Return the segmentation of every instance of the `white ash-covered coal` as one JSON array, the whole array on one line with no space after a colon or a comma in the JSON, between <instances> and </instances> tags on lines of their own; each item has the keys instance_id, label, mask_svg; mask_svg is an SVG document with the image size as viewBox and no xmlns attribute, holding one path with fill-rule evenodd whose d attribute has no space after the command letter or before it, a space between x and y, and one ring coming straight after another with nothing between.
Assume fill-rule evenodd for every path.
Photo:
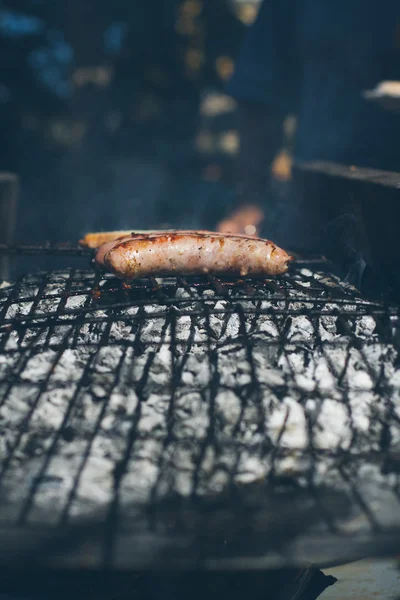
<instances>
[{"instance_id":1,"label":"white ash-covered coal","mask_svg":"<svg viewBox=\"0 0 400 600\"><path fill-rule=\"evenodd\" d=\"M305 489L323 486L346 492L362 505L347 529L357 529L373 520L388 525L399 522L400 510L397 493L396 455L400 445L400 380L396 311L362 300L332 278L303 269L281 280L236 285L143 285L131 290L112 291L113 279L107 278L94 288L94 274L60 273L23 280L20 284L2 291L0 335L0 426L1 484L10 502L1 514L7 519L57 523L108 505L117 495L120 506L130 509L171 499L216 498L261 482L282 482Z\"/></svg>"}]
</instances>

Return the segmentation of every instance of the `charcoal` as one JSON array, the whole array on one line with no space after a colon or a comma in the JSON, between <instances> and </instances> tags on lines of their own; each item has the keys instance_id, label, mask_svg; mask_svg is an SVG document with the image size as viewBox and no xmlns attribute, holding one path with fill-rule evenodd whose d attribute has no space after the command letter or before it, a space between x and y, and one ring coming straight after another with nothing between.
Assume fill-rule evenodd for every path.
<instances>
[{"instance_id":1,"label":"charcoal","mask_svg":"<svg viewBox=\"0 0 400 600\"><path fill-rule=\"evenodd\" d=\"M391 451L397 452L400 444L400 372L396 329L385 335L377 324L386 308L358 297L336 278L300 268L279 281L235 283L223 282L163 282L122 289L109 277L93 290L93 275L85 272L46 274L46 285L40 283L40 276L28 276L15 287L1 289L0 354L0 453L3 464L0 481L11 502L5 513L8 519L53 523L66 517L72 520L112 502L117 492L122 514L132 514L142 505L178 499L217 497L274 480L289 481L299 488L330 486L332 490L349 490L349 480L360 486L372 512L387 502L386 521L393 523L400 515L394 498L396 486L392 473L383 474L382 467ZM348 530L359 527L360 520L346 525ZM392 306L390 316L393 324L398 311Z\"/></svg>"}]
</instances>

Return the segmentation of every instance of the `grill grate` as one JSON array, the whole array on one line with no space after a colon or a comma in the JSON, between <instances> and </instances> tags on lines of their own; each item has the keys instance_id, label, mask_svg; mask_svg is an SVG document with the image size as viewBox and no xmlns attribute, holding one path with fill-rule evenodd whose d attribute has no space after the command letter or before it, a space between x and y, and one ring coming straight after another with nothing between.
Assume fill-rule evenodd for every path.
<instances>
[{"instance_id":1,"label":"grill grate","mask_svg":"<svg viewBox=\"0 0 400 600\"><path fill-rule=\"evenodd\" d=\"M117 532L172 538L176 535L195 535L199 554L228 556L277 552L303 535L331 535L343 542L343 536L378 536L395 528L399 523L400 421L400 371L398 365L398 309L358 297L356 291L322 270L324 263L297 262L290 273L278 279L234 281L210 278L140 281L128 287L109 276L78 270L27 275L0 292L0 484L4 497L2 520L4 531L70 525L93 513L105 527L101 561L114 561ZM139 553L134 543L130 559L134 565Z\"/></svg>"}]
</instances>

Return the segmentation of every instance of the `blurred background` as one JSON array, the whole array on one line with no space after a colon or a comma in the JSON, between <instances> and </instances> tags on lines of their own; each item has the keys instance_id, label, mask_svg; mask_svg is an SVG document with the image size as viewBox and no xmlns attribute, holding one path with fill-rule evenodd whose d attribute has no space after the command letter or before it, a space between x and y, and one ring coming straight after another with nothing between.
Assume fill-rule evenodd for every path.
<instances>
[{"instance_id":1,"label":"blurred background","mask_svg":"<svg viewBox=\"0 0 400 600\"><path fill-rule=\"evenodd\" d=\"M15 239L20 242L74 241L89 230L169 227L213 227L226 212L232 198L234 160L239 142L235 126L235 103L224 94L224 87L232 72L244 33L257 14L259 0L87 0L5 0L0 3L0 42L2 59L0 65L0 170L16 173L20 179L20 192ZM289 177L290 165L286 152L277 157L274 167L278 181Z\"/></svg>"}]
</instances>

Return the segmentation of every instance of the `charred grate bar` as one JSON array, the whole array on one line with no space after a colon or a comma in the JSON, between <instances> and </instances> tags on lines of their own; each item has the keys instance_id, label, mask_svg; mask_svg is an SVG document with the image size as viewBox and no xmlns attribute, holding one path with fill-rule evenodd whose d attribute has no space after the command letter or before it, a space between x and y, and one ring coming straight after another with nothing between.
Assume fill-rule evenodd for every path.
<instances>
[{"instance_id":1,"label":"charred grate bar","mask_svg":"<svg viewBox=\"0 0 400 600\"><path fill-rule=\"evenodd\" d=\"M117 533L171 537L177 534L193 535L206 555L260 554L279 549L304 533L330 534L349 544L349 536L378 536L399 526L400 416L400 389L398 308L362 299L356 291L322 270L324 263L297 263L290 274L278 279L231 281L211 278L139 281L129 286L96 272L75 270L28 275L0 291L0 481L4 502L1 515L4 531L69 525L95 513L105 527L101 561L114 562ZM139 552L133 542L130 559L134 565Z\"/></svg>"}]
</instances>

